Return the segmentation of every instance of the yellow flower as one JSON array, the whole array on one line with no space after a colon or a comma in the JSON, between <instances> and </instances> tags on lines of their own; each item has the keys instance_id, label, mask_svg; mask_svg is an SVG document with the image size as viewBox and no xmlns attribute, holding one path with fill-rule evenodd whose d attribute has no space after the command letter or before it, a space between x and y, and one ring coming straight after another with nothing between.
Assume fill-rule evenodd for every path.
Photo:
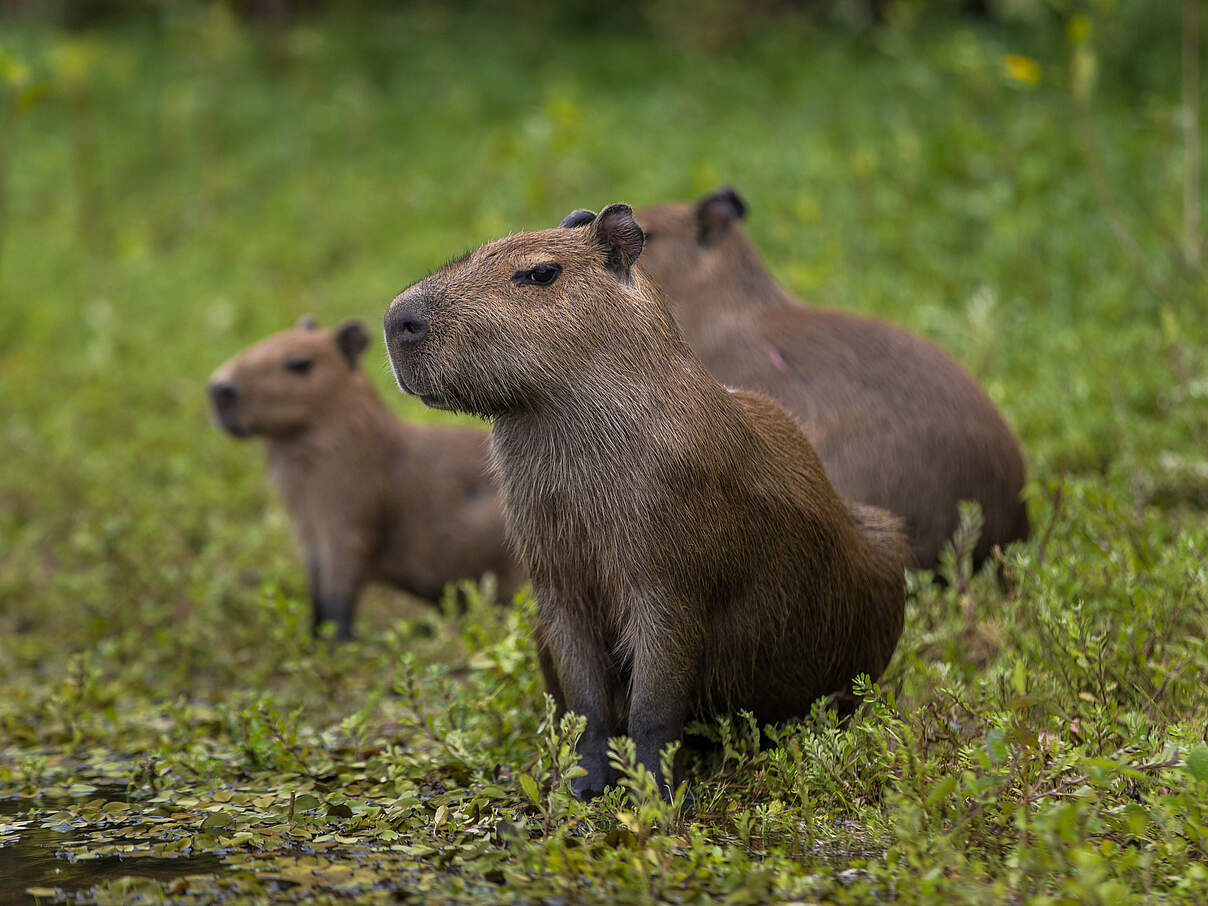
<instances>
[{"instance_id":1,"label":"yellow flower","mask_svg":"<svg viewBox=\"0 0 1208 906\"><path fill-rule=\"evenodd\" d=\"M1035 85L1039 83L1041 76L1041 69L1039 64L1034 60L1026 56L1010 54L1003 57L1004 70L1007 77L1015 81L1029 85Z\"/></svg>"}]
</instances>

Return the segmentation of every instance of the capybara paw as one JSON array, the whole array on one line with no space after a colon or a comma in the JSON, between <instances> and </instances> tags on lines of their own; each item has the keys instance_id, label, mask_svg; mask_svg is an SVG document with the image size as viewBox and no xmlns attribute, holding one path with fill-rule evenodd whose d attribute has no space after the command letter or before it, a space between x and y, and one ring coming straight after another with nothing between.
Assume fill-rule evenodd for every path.
<instances>
[{"instance_id":1,"label":"capybara paw","mask_svg":"<svg viewBox=\"0 0 1208 906\"><path fill-rule=\"evenodd\" d=\"M606 779L602 772L590 772L585 775L573 778L570 785L573 793L581 800L588 801L603 794L607 786Z\"/></svg>"}]
</instances>

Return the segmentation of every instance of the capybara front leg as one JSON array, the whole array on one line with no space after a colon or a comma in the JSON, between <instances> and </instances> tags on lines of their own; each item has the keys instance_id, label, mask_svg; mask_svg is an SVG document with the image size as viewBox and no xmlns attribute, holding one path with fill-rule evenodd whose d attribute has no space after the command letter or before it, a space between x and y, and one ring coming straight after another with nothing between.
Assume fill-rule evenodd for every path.
<instances>
[{"instance_id":1,"label":"capybara front leg","mask_svg":"<svg viewBox=\"0 0 1208 906\"><path fill-rule=\"evenodd\" d=\"M689 708L693 674L690 665L694 660L690 651L681 650L678 657L666 651L635 652L628 726L628 733L634 741L638 763L646 767L656 779L658 787L664 798L669 800L678 780L678 765L681 760L678 754L670 777L664 776L661 769L661 754L666 745L681 739Z\"/></svg>"},{"instance_id":2,"label":"capybara front leg","mask_svg":"<svg viewBox=\"0 0 1208 906\"><path fill-rule=\"evenodd\" d=\"M548 688L558 701L561 710L581 714L586 720L586 726L577 746L581 766L587 773L571 780L572 791L581 799L590 799L602 794L614 777L608 763L608 742L614 731L612 720L612 693L604 648L586 633L586 627L572 625L573 621L559 619L552 625L546 624L538 649Z\"/></svg>"},{"instance_id":3,"label":"capybara front leg","mask_svg":"<svg viewBox=\"0 0 1208 906\"><path fill-rule=\"evenodd\" d=\"M314 571L316 579L312 587L313 619L313 631L317 635L325 623L334 623L336 628L335 637L336 641L347 641L353 638L352 628L356 605L364 578L364 552L358 547L328 543L320 550L317 559L317 567Z\"/></svg>"}]
</instances>

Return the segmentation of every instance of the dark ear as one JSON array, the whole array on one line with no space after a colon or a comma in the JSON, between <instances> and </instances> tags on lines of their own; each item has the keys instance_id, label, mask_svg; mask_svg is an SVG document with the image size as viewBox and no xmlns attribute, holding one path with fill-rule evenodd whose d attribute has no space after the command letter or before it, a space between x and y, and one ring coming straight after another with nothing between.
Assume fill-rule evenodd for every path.
<instances>
[{"instance_id":1,"label":"dark ear","mask_svg":"<svg viewBox=\"0 0 1208 906\"><path fill-rule=\"evenodd\" d=\"M313 316L308 314L300 317L296 325L297 329L313 330L318 327L318 322Z\"/></svg>"},{"instance_id":2,"label":"dark ear","mask_svg":"<svg viewBox=\"0 0 1208 906\"><path fill-rule=\"evenodd\" d=\"M343 323L335 332L335 340L338 347L346 358L350 368L355 368L358 358L368 345L369 337L362 323L355 320Z\"/></svg>"},{"instance_id":3,"label":"dark ear","mask_svg":"<svg viewBox=\"0 0 1208 906\"><path fill-rule=\"evenodd\" d=\"M604 208L591 223L590 230L596 241L606 251L608 268L620 278L628 278L631 268L641 253L644 242L643 230L634 221L631 206L621 203L613 203Z\"/></svg>"},{"instance_id":4,"label":"dark ear","mask_svg":"<svg viewBox=\"0 0 1208 906\"><path fill-rule=\"evenodd\" d=\"M577 209L566 216L558 225L561 228L573 228L583 226L589 224L595 219L596 215L594 212L584 209Z\"/></svg>"},{"instance_id":5,"label":"dark ear","mask_svg":"<svg viewBox=\"0 0 1208 906\"><path fill-rule=\"evenodd\" d=\"M747 209L745 202L732 187L725 186L702 198L697 202L696 211L699 244L707 246L711 245L720 239L735 221L740 220L745 216Z\"/></svg>"}]
</instances>

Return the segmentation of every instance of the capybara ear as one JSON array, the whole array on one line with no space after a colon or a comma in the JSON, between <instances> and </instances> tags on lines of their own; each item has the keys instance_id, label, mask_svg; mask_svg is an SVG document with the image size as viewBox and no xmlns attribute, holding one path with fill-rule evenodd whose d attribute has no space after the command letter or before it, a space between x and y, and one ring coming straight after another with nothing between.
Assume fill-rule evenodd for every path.
<instances>
[{"instance_id":1,"label":"capybara ear","mask_svg":"<svg viewBox=\"0 0 1208 906\"><path fill-rule=\"evenodd\" d=\"M356 320L351 320L340 326L335 333L336 344L346 358L350 368L355 368L358 358L368 345L369 339L368 333L362 323Z\"/></svg>"},{"instance_id":2,"label":"capybara ear","mask_svg":"<svg viewBox=\"0 0 1208 906\"><path fill-rule=\"evenodd\" d=\"M696 213L698 228L698 240L701 245L711 245L724 235L734 221L744 218L748 207L734 188L725 186L703 197L697 202Z\"/></svg>"},{"instance_id":3,"label":"capybara ear","mask_svg":"<svg viewBox=\"0 0 1208 906\"><path fill-rule=\"evenodd\" d=\"M298 329L311 330L317 329L318 323L316 319L311 315L307 314L300 317L296 325Z\"/></svg>"},{"instance_id":4,"label":"capybara ear","mask_svg":"<svg viewBox=\"0 0 1208 906\"><path fill-rule=\"evenodd\" d=\"M571 228L580 227L591 223L597 215L593 212L585 209L577 209L566 216L558 225L561 228Z\"/></svg>"},{"instance_id":5,"label":"capybara ear","mask_svg":"<svg viewBox=\"0 0 1208 906\"><path fill-rule=\"evenodd\" d=\"M607 263L610 270L619 277L627 278L632 266L641 253L644 242L643 230L634 222L632 209L629 205L621 203L607 205L593 220L590 227L591 233L607 254Z\"/></svg>"}]
</instances>

